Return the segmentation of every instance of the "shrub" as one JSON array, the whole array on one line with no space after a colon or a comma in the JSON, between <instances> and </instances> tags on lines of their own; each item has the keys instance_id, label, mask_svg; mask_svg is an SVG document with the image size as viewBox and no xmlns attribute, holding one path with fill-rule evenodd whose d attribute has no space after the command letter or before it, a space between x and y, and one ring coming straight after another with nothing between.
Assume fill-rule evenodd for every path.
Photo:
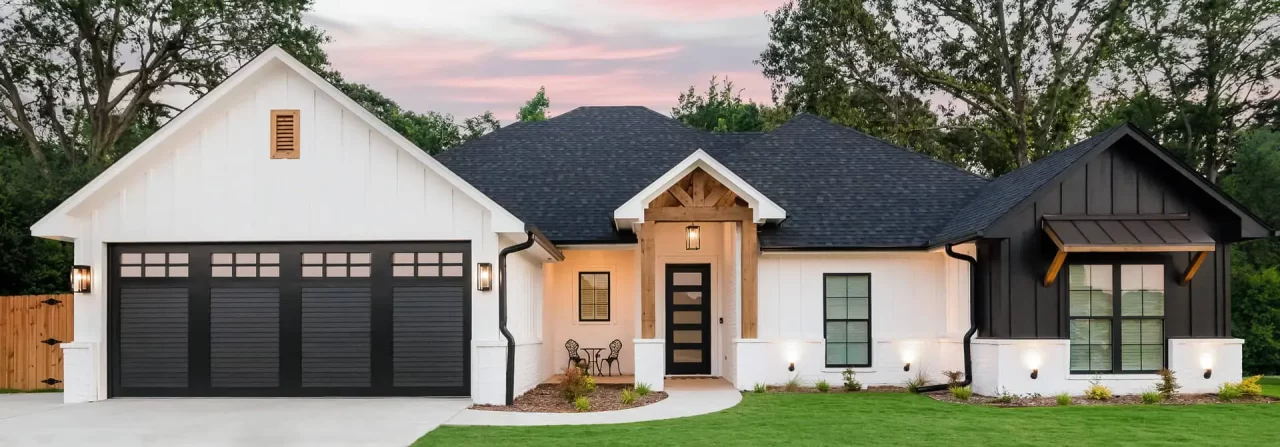
<instances>
[{"instance_id":1,"label":"shrub","mask_svg":"<svg viewBox=\"0 0 1280 447\"><path fill-rule=\"evenodd\" d=\"M846 391L860 391L862 388L862 384L856 380L854 371L850 368L846 368L842 373L843 384Z\"/></svg>"},{"instance_id":2,"label":"shrub","mask_svg":"<svg viewBox=\"0 0 1280 447\"><path fill-rule=\"evenodd\" d=\"M584 360L583 360L576 363L575 366L583 376L590 376L590 368L588 367L588 363Z\"/></svg>"},{"instance_id":3,"label":"shrub","mask_svg":"<svg viewBox=\"0 0 1280 447\"><path fill-rule=\"evenodd\" d=\"M1262 389L1260 383L1259 383L1263 376L1257 375L1242 380L1237 386L1243 396L1250 397L1260 397L1262 394Z\"/></svg>"},{"instance_id":4,"label":"shrub","mask_svg":"<svg viewBox=\"0 0 1280 447\"><path fill-rule=\"evenodd\" d=\"M587 385L588 377L582 374L581 370L577 368L567 368L564 375L559 384L558 389L566 401L573 402L580 397L582 397L589 393Z\"/></svg>"},{"instance_id":5,"label":"shrub","mask_svg":"<svg viewBox=\"0 0 1280 447\"><path fill-rule=\"evenodd\" d=\"M620 397L623 404L629 405L634 403L637 399L639 397L637 392L634 389L628 388L623 390Z\"/></svg>"},{"instance_id":6,"label":"shrub","mask_svg":"<svg viewBox=\"0 0 1280 447\"><path fill-rule=\"evenodd\" d=\"M763 383L756 383L753 388L753 392L756 393L766 393L767 391L767 386Z\"/></svg>"},{"instance_id":7,"label":"shrub","mask_svg":"<svg viewBox=\"0 0 1280 447\"><path fill-rule=\"evenodd\" d=\"M947 378L947 383L949 387L954 387L958 386L960 382L964 380L964 372L960 371L943 371L943 375Z\"/></svg>"},{"instance_id":8,"label":"shrub","mask_svg":"<svg viewBox=\"0 0 1280 447\"><path fill-rule=\"evenodd\" d=\"M784 385L784 391L789 392L797 392L801 386L798 374L787 381Z\"/></svg>"},{"instance_id":9,"label":"shrub","mask_svg":"<svg viewBox=\"0 0 1280 447\"><path fill-rule=\"evenodd\" d=\"M651 385L642 382L635 385L635 390L637 394L641 397L646 396L651 393Z\"/></svg>"},{"instance_id":10,"label":"shrub","mask_svg":"<svg viewBox=\"0 0 1280 447\"><path fill-rule=\"evenodd\" d=\"M1156 387L1156 391L1165 399L1173 397L1181 387L1176 378L1174 372L1166 368L1167 369L1162 369L1157 373L1160 377L1160 382L1157 383Z\"/></svg>"},{"instance_id":11,"label":"shrub","mask_svg":"<svg viewBox=\"0 0 1280 447\"><path fill-rule=\"evenodd\" d=\"M584 388L587 394L594 392L596 390L597 386L594 378L588 375L585 375L583 381L584 379Z\"/></svg>"},{"instance_id":12,"label":"shrub","mask_svg":"<svg viewBox=\"0 0 1280 447\"><path fill-rule=\"evenodd\" d=\"M918 370L915 376L905 382L905 386L910 393L918 393L920 388L927 386L929 382L926 373L922 370Z\"/></svg>"},{"instance_id":13,"label":"shrub","mask_svg":"<svg viewBox=\"0 0 1280 447\"><path fill-rule=\"evenodd\" d=\"M1066 393L1061 393L1056 396L1057 406L1068 406L1072 404L1072 399L1070 395Z\"/></svg>"},{"instance_id":14,"label":"shrub","mask_svg":"<svg viewBox=\"0 0 1280 447\"><path fill-rule=\"evenodd\" d=\"M1141 393L1141 399L1144 404L1156 404L1161 402L1165 398L1162 394L1156 391L1147 390Z\"/></svg>"},{"instance_id":15,"label":"shrub","mask_svg":"<svg viewBox=\"0 0 1280 447\"><path fill-rule=\"evenodd\" d=\"M1007 404L1012 403L1016 399L1016 395L1009 393L1007 389L1001 386L1001 391L994 399L997 403Z\"/></svg>"},{"instance_id":16,"label":"shrub","mask_svg":"<svg viewBox=\"0 0 1280 447\"><path fill-rule=\"evenodd\" d=\"M1112 391L1107 387L1096 380L1090 382L1090 386L1085 391L1085 397L1092 400L1108 400L1114 397Z\"/></svg>"},{"instance_id":17,"label":"shrub","mask_svg":"<svg viewBox=\"0 0 1280 447\"><path fill-rule=\"evenodd\" d=\"M815 385L818 391L825 393L830 391L830 386L828 382L824 380L819 380Z\"/></svg>"},{"instance_id":18,"label":"shrub","mask_svg":"<svg viewBox=\"0 0 1280 447\"><path fill-rule=\"evenodd\" d=\"M958 399L963 400L969 400L972 396L973 392L971 386L965 386L961 387L957 386L953 386L949 388L949 390L952 396Z\"/></svg>"},{"instance_id":19,"label":"shrub","mask_svg":"<svg viewBox=\"0 0 1280 447\"><path fill-rule=\"evenodd\" d=\"M1220 400L1228 402L1239 398L1243 395L1238 383L1228 383L1230 382L1220 385L1217 395Z\"/></svg>"},{"instance_id":20,"label":"shrub","mask_svg":"<svg viewBox=\"0 0 1280 447\"><path fill-rule=\"evenodd\" d=\"M590 410L590 403L589 399L585 396L580 396L573 401L573 405L575 409L580 412L585 412Z\"/></svg>"}]
</instances>

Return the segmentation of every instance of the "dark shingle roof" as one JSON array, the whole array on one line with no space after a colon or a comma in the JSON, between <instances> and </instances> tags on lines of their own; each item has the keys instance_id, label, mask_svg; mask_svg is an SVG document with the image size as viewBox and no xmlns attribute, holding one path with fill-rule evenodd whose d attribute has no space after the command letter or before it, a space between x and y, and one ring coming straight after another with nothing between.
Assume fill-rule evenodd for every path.
<instances>
[{"instance_id":1,"label":"dark shingle roof","mask_svg":"<svg viewBox=\"0 0 1280 447\"><path fill-rule=\"evenodd\" d=\"M930 245L937 245L974 236L977 232L985 230L996 221L1030 196L1041 187L1054 179L1118 130L1126 128L1128 125L1120 125L1059 151L1046 156L1035 162L999 177L987 184L969 203L959 210L934 239L930 241Z\"/></svg>"},{"instance_id":2,"label":"dark shingle roof","mask_svg":"<svg viewBox=\"0 0 1280 447\"><path fill-rule=\"evenodd\" d=\"M543 122L512 125L436 156L446 166L521 219L536 226L556 243L606 243L634 240L634 234L615 232L611 212L697 149L704 150L787 211L788 217L781 225L761 231L762 247L780 248L924 247L955 211L987 183L985 179L889 143L811 115L801 115L768 133L711 133L690 128L670 118L643 107L582 107Z\"/></svg>"}]
</instances>

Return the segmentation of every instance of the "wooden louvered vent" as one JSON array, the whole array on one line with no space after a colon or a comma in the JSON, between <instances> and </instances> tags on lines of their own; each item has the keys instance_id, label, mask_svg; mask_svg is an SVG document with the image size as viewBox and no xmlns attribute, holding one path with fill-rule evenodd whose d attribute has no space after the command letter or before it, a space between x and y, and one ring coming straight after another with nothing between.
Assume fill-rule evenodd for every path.
<instances>
[{"instance_id":1,"label":"wooden louvered vent","mask_svg":"<svg viewBox=\"0 0 1280 447\"><path fill-rule=\"evenodd\" d=\"M300 153L299 110L271 110L271 159L298 159Z\"/></svg>"}]
</instances>

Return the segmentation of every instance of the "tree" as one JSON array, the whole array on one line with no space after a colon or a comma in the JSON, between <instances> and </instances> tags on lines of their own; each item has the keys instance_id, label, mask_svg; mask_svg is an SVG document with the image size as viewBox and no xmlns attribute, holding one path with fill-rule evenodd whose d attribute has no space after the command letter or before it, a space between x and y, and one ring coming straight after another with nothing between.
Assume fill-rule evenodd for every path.
<instances>
[{"instance_id":1,"label":"tree","mask_svg":"<svg viewBox=\"0 0 1280 447\"><path fill-rule=\"evenodd\" d=\"M517 114L516 121L543 121L549 118L547 111L550 105L549 99L546 97L545 86L539 88L535 95L520 108Z\"/></svg>"},{"instance_id":2,"label":"tree","mask_svg":"<svg viewBox=\"0 0 1280 447\"><path fill-rule=\"evenodd\" d=\"M677 106L672 108L671 115L676 119L694 128L710 131L723 132L762 131L765 124L761 112L763 107L752 101L744 101L741 97L741 90L735 90L733 82L726 78L721 83L716 76L712 76L705 94L697 94L694 86L690 86L687 92L679 94Z\"/></svg>"},{"instance_id":3,"label":"tree","mask_svg":"<svg viewBox=\"0 0 1280 447\"><path fill-rule=\"evenodd\" d=\"M231 70L277 41L311 66L326 65L318 43L325 41L323 32L301 21L310 0L249 0L222 2L195 0L166 0L72 1L34 0L7 4L4 17L0 19L0 113L17 130L36 165L44 173L50 172L49 154L59 156L75 167L82 163L107 164L123 154L116 145L142 115L164 116L179 109L156 99L159 91L170 88L184 89L194 95L202 95L227 76Z\"/></svg>"},{"instance_id":4,"label":"tree","mask_svg":"<svg viewBox=\"0 0 1280 447\"><path fill-rule=\"evenodd\" d=\"M465 119L462 124L462 138L464 142L477 139L486 134L498 130L501 125L498 119L490 112L486 111L480 115Z\"/></svg>"},{"instance_id":5,"label":"tree","mask_svg":"<svg viewBox=\"0 0 1280 447\"><path fill-rule=\"evenodd\" d=\"M1235 244L1231 256L1232 272L1231 295L1233 335L1244 339L1244 367L1247 372L1280 374L1280 241L1272 238L1256 240ZM1238 161L1222 180L1222 186L1231 196L1256 214L1259 218L1273 225L1280 223L1280 204L1274 199L1280 196L1280 133L1270 130L1255 130L1242 137L1238 152Z\"/></svg>"},{"instance_id":6,"label":"tree","mask_svg":"<svg viewBox=\"0 0 1280 447\"><path fill-rule=\"evenodd\" d=\"M1125 0L1021 1L926 0L853 2L838 0L800 0L788 3L771 14L771 41L759 60L767 75L781 91L799 87L801 96L841 103L850 93L871 98L888 110L895 135L951 126L950 118L965 117L962 125L1009 155L979 157L993 160L1007 157L1020 167L1072 140L1091 94L1091 89L1110 50L1116 24L1123 20ZM909 109L935 95L946 95L959 102L939 124Z\"/></svg>"},{"instance_id":7,"label":"tree","mask_svg":"<svg viewBox=\"0 0 1280 447\"><path fill-rule=\"evenodd\" d=\"M1137 2L1120 34L1119 55L1112 70L1117 81L1110 88L1117 107L1142 110L1148 113L1144 127L1214 183L1231 163L1240 135L1276 108L1280 68L1280 0L1143 0Z\"/></svg>"}]
</instances>

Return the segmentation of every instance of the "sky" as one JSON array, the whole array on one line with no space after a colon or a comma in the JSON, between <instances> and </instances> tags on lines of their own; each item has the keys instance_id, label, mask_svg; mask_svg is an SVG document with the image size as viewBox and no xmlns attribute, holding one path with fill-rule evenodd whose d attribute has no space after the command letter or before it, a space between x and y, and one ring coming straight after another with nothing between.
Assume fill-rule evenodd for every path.
<instances>
[{"instance_id":1,"label":"sky","mask_svg":"<svg viewBox=\"0 0 1280 447\"><path fill-rule=\"evenodd\" d=\"M692 85L703 91L712 76L728 77L747 99L770 102L770 86L755 61L768 42L768 21L764 13L775 9L786 0L317 0L306 20L325 29L334 41L325 48L334 67L350 81L367 84L410 110L449 113L460 119L491 110L504 125L513 122L517 109L544 85L554 116L584 105L642 105L668 115L679 94Z\"/></svg>"}]
</instances>

